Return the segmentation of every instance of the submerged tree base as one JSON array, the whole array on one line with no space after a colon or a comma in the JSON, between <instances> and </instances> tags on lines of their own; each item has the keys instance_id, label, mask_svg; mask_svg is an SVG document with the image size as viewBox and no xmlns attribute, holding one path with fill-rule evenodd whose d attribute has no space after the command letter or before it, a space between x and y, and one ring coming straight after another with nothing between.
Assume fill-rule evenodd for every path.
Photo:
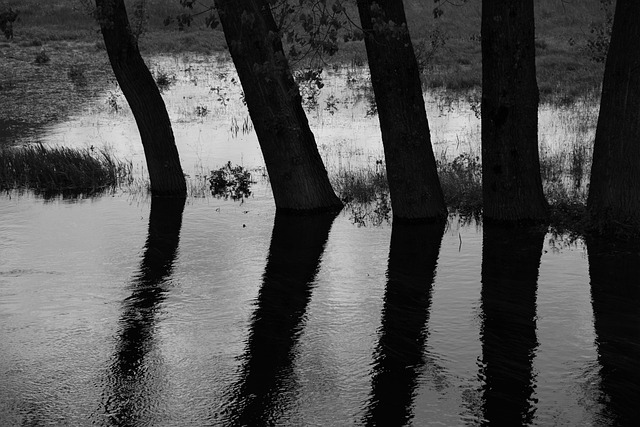
<instances>
[{"instance_id":1,"label":"submerged tree base","mask_svg":"<svg viewBox=\"0 0 640 427\"><path fill-rule=\"evenodd\" d=\"M41 144L27 146L4 148L0 149L0 190L4 191L17 190L31 190L46 197L61 195L97 194L132 181L132 163L118 160L107 150L94 148L76 149L64 147L47 147Z\"/></svg>"}]
</instances>

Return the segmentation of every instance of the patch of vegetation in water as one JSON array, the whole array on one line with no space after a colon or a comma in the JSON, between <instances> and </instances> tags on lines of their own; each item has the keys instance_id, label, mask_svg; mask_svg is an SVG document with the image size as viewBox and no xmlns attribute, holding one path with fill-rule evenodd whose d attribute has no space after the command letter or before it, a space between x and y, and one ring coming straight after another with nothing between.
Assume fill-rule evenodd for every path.
<instances>
[{"instance_id":1,"label":"patch of vegetation in water","mask_svg":"<svg viewBox=\"0 0 640 427\"><path fill-rule=\"evenodd\" d=\"M250 172L242 166L238 165L232 165L230 161L222 167L211 171L211 175L208 179L210 186L211 194L216 197L222 198L226 200L230 198L235 201L242 200L251 195L251 184L256 183L252 179Z\"/></svg>"},{"instance_id":2,"label":"patch of vegetation in water","mask_svg":"<svg viewBox=\"0 0 640 427\"><path fill-rule=\"evenodd\" d=\"M95 148L77 149L62 147L47 147L42 144L19 147L0 148L0 190L4 191L19 190L32 190L37 193L50 196L62 194L95 194L114 188L132 181L132 163L118 160L110 154L108 150Z\"/></svg>"}]
</instances>

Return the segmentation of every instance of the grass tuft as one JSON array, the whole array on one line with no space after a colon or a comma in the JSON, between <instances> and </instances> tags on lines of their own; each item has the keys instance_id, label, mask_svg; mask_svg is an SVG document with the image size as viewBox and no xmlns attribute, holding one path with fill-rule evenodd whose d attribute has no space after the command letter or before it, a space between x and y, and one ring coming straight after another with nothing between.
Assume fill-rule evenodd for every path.
<instances>
[{"instance_id":1,"label":"grass tuft","mask_svg":"<svg viewBox=\"0 0 640 427\"><path fill-rule=\"evenodd\" d=\"M15 190L32 190L39 194L50 196L74 194L95 194L110 189L114 189L121 184L128 183L132 180L132 164L128 162L122 162L113 157L107 150L90 148L84 149L75 149L63 147L46 147L41 144L17 147L13 147L0 149L0 190L6 191Z\"/></svg>"}]
</instances>

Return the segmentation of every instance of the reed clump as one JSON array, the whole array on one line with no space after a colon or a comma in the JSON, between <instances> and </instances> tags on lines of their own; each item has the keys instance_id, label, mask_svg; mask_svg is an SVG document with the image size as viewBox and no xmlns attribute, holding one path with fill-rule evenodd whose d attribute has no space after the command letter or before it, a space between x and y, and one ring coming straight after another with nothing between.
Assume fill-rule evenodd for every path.
<instances>
[{"instance_id":1,"label":"reed clump","mask_svg":"<svg viewBox=\"0 0 640 427\"><path fill-rule=\"evenodd\" d=\"M78 149L63 147L48 147L42 144L36 144L20 147L12 147L0 148L0 187L1 191L20 190L32 190L37 193L49 195L66 194L94 194L132 182L132 163L118 160L106 149L97 149L93 147L82 149Z\"/></svg>"}]
</instances>

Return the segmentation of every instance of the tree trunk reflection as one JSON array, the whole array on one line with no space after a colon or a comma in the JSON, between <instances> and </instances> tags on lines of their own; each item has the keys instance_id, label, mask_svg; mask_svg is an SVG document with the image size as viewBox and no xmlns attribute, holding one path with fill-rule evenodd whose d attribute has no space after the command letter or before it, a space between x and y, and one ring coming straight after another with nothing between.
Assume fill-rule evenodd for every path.
<instances>
[{"instance_id":1,"label":"tree trunk reflection","mask_svg":"<svg viewBox=\"0 0 640 427\"><path fill-rule=\"evenodd\" d=\"M634 425L637 421L640 396L640 325L640 243L636 241L628 242L616 242L598 238L587 238L591 291L598 356L600 367L600 380L601 400L605 408L603 416L607 419L607 425Z\"/></svg>"},{"instance_id":2,"label":"tree trunk reflection","mask_svg":"<svg viewBox=\"0 0 640 427\"><path fill-rule=\"evenodd\" d=\"M535 379L532 370L532 361L538 345L536 330L536 298L538 274L545 232L540 230L514 227L502 227L485 223L483 229L482 285L481 298L482 317L481 336L484 385L482 392L482 402L483 424L498 425L526 425L532 421L535 408L532 401Z\"/></svg>"},{"instance_id":3,"label":"tree trunk reflection","mask_svg":"<svg viewBox=\"0 0 640 427\"><path fill-rule=\"evenodd\" d=\"M116 349L109 370L104 401L104 413L112 425L136 425L143 420L148 420L156 408L162 386L162 379L158 360L153 359L152 354L155 348L154 330L156 325L156 314L166 295L178 249L182 218L185 202L185 198L159 198L152 198L147 238L142 259L138 273L131 283L131 295L124 301Z\"/></svg>"},{"instance_id":4,"label":"tree trunk reflection","mask_svg":"<svg viewBox=\"0 0 640 427\"><path fill-rule=\"evenodd\" d=\"M424 348L428 334L427 327L430 311L432 287L444 229L444 223L440 222L435 224L413 225L394 223L392 231L382 321L373 369L372 390L365 417L366 425L395 426L405 425L413 416L413 400L419 376L425 366Z\"/></svg>"},{"instance_id":5,"label":"tree trunk reflection","mask_svg":"<svg viewBox=\"0 0 640 427\"><path fill-rule=\"evenodd\" d=\"M304 216L295 216L277 213L275 220L262 286L257 297L257 306L253 314L239 381L229 392L229 400L227 414L229 425L275 425L285 410L296 398L297 385L293 370L293 366L296 356L296 345L303 328L306 309L312 293L313 284L335 214Z\"/></svg>"}]
</instances>

